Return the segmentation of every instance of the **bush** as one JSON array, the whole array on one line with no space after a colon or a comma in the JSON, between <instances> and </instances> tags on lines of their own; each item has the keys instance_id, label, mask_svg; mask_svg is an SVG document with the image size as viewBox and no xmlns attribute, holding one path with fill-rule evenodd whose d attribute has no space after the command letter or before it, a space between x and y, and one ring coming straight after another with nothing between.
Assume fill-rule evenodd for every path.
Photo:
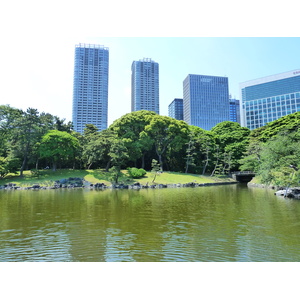
<instances>
[{"instance_id":1,"label":"bush","mask_svg":"<svg viewBox=\"0 0 300 300\"><path fill-rule=\"evenodd\" d=\"M140 168L140 169L133 167L132 168L128 168L128 173L130 177L135 178L141 178L147 173L144 169Z\"/></svg>"},{"instance_id":2,"label":"bush","mask_svg":"<svg viewBox=\"0 0 300 300\"><path fill-rule=\"evenodd\" d=\"M0 157L0 178L4 178L7 174L11 173L15 173L16 174L20 166L20 162L19 159L10 157Z\"/></svg>"}]
</instances>

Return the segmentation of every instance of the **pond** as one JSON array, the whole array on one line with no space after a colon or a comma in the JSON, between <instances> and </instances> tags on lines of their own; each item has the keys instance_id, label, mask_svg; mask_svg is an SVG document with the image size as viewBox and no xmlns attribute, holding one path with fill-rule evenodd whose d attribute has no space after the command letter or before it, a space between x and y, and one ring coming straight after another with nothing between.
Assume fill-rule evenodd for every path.
<instances>
[{"instance_id":1,"label":"pond","mask_svg":"<svg viewBox=\"0 0 300 300\"><path fill-rule=\"evenodd\" d=\"M0 191L0 262L14 261L71 262L178 262L217 262L226 261L230 262L295 261L300 261L300 201L275 196L272 190L249 188L241 184L234 185L185 188L128 190L105 190L101 191L81 189L75 190L40 190Z\"/></svg>"}]
</instances>

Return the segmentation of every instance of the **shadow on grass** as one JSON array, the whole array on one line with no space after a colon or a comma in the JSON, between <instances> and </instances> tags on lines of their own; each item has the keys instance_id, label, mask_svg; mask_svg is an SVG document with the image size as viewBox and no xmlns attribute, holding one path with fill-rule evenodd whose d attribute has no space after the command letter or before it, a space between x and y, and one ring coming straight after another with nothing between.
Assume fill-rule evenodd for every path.
<instances>
[{"instance_id":1,"label":"shadow on grass","mask_svg":"<svg viewBox=\"0 0 300 300\"><path fill-rule=\"evenodd\" d=\"M9 183L15 183L19 185L27 185L37 183L49 183L53 181L72 177L83 178L87 175L90 174L88 171L84 170L61 169L56 171L48 170L39 170L37 174L37 172L26 171L23 173L23 177L20 177L19 174L10 174L3 179L0 179L0 185L3 185Z\"/></svg>"},{"instance_id":2,"label":"shadow on grass","mask_svg":"<svg viewBox=\"0 0 300 300\"><path fill-rule=\"evenodd\" d=\"M102 181L106 181L110 183L112 183L111 177L111 173L104 170L94 170L93 173L91 173L97 180ZM118 179L118 183L121 184L127 184L129 185L135 183L136 181L128 175L127 171L124 170L120 172L122 173Z\"/></svg>"}]
</instances>

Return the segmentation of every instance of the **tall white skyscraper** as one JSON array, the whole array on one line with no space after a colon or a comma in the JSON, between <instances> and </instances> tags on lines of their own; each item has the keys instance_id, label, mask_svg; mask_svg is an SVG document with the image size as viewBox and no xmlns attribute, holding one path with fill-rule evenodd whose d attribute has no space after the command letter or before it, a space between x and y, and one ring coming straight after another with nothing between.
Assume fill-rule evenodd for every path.
<instances>
[{"instance_id":1,"label":"tall white skyscraper","mask_svg":"<svg viewBox=\"0 0 300 300\"><path fill-rule=\"evenodd\" d=\"M131 71L132 69L131 87L132 85L131 96L131 111L135 111L144 110L153 111L159 114L159 64L148 58L144 58L143 60L133 61Z\"/></svg>"},{"instance_id":2,"label":"tall white skyscraper","mask_svg":"<svg viewBox=\"0 0 300 300\"><path fill-rule=\"evenodd\" d=\"M72 119L75 131L82 133L86 124L94 124L99 130L103 130L107 128L108 104L108 82L109 60L109 52L108 48L100 45L86 44L79 44L75 46L74 84L73 82L73 100Z\"/></svg>"},{"instance_id":3,"label":"tall white skyscraper","mask_svg":"<svg viewBox=\"0 0 300 300\"><path fill-rule=\"evenodd\" d=\"M227 77L212 76L204 75L195 75L189 74L183 82L183 112L184 120L190 125L194 125L206 130L209 130L216 125L221 122L230 120L229 111L229 102L228 81Z\"/></svg>"}]
</instances>

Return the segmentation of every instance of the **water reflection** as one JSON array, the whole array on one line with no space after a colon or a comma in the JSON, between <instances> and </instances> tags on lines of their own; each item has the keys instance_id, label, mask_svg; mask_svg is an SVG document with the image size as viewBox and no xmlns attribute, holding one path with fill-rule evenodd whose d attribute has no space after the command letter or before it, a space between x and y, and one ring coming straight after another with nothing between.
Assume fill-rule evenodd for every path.
<instances>
[{"instance_id":1,"label":"water reflection","mask_svg":"<svg viewBox=\"0 0 300 300\"><path fill-rule=\"evenodd\" d=\"M272 191L261 189L251 189L238 185L212 187L152 190L100 191L72 190L52 191L0 191L0 261L210 261L298 261L300 257L300 242L298 238L300 233L300 201L274 197Z\"/></svg>"}]
</instances>

